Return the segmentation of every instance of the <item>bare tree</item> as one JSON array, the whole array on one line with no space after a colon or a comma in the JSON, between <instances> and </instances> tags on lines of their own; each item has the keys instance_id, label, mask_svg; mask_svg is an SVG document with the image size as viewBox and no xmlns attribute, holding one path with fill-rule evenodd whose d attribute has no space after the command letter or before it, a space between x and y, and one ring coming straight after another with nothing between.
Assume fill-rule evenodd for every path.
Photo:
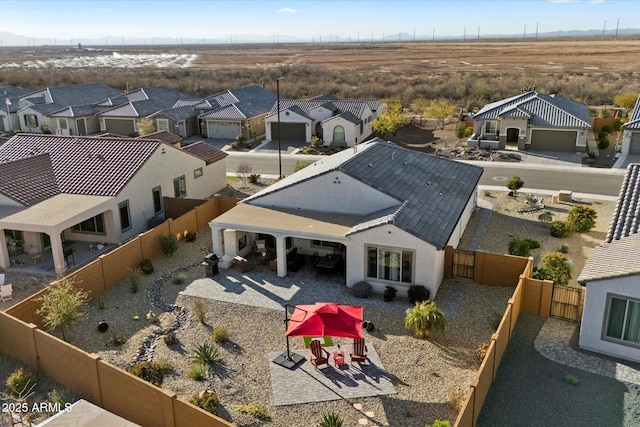
<instances>
[{"instance_id":1,"label":"bare tree","mask_svg":"<svg viewBox=\"0 0 640 427\"><path fill-rule=\"evenodd\" d=\"M236 173L242 182L243 188L247 188L247 181L249 176L252 172L252 168L250 164L247 162L240 162L237 167L236 169Z\"/></svg>"}]
</instances>

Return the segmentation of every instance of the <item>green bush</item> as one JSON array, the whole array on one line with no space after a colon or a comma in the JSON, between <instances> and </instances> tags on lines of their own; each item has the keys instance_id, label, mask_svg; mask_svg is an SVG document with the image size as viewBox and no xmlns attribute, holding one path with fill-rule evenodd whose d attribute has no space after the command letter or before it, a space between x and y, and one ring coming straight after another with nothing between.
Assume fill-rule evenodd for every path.
<instances>
[{"instance_id":1,"label":"green bush","mask_svg":"<svg viewBox=\"0 0 640 427\"><path fill-rule=\"evenodd\" d=\"M579 380L577 376L573 374L566 374L564 378L565 383L569 384L570 385L575 386L579 384Z\"/></svg>"},{"instance_id":2,"label":"green bush","mask_svg":"<svg viewBox=\"0 0 640 427\"><path fill-rule=\"evenodd\" d=\"M152 274L154 271L154 267L150 259L146 258L143 258L139 265L140 270L146 275Z\"/></svg>"},{"instance_id":3,"label":"green bush","mask_svg":"<svg viewBox=\"0 0 640 427\"><path fill-rule=\"evenodd\" d=\"M512 191L512 196L516 196L518 190L519 190L524 186L524 182L522 180L519 176L513 176L507 181L506 186L507 188Z\"/></svg>"},{"instance_id":4,"label":"green bush","mask_svg":"<svg viewBox=\"0 0 640 427\"><path fill-rule=\"evenodd\" d=\"M219 410L219 400L217 394L212 391L206 390L197 395L193 395L189 400L190 403L200 408L217 416L220 415Z\"/></svg>"},{"instance_id":5,"label":"green bush","mask_svg":"<svg viewBox=\"0 0 640 427\"><path fill-rule=\"evenodd\" d=\"M259 420L266 421L270 421L271 417L264 405L255 403L250 403L243 405L237 405L236 408L239 412L252 416Z\"/></svg>"},{"instance_id":6,"label":"green bush","mask_svg":"<svg viewBox=\"0 0 640 427\"><path fill-rule=\"evenodd\" d=\"M164 335L163 339L166 345L170 346L176 344L180 341L179 340L175 332L171 331Z\"/></svg>"},{"instance_id":7,"label":"green bush","mask_svg":"<svg viewBox=\"0 0 640 427\"><path fill-rule=\"evenodd\" d=\"M195 363L190 366L188 374L189 378L190 378L196 381L200 381L206 378L208 371L208 366L202 363Z\"/></svg>"},{"instance_id":8,"label":"green bush","mask_svg":"<svg viewBox=\"0 0 640 427\"><path fill-rule=\"evenodd\" d=\"M419 302L425 301L429 300L430 294L429 290L425 286L419 285L411 285L408 290L408 299L410 304L413 305Z\"/></svg>"},{"instance_id":9,"label":"green bush","mask_svg":"<svg viewBox=\"0 0 640 427\"><path fill-rule=\"evenodd\" d=\"M11 374L7 379L5 383L9 393L24 396L28 394L37 385L38 375L29 370L23 368L19 368Z\"/></svg>"},{"instance_id":10,"label":"green bush","mask_svg":"<svg viewBox=\"0 0 640 427\"><path fill-rule=\"evenodd\" d=\"M446 326L446 321L444 313L439 309L433 301L424 301L420 302L416 302L414 307L407 310L405 317L405 327L408 329L414 328L416 336L423 338L433 335L434 333L443 331Z\"/></svg>"},{"instance_id":11,"label":"green bush","mask_svg":"<svg viewBox=\"0 0 640 427\"><path fill-rule=\"evenodd\" d=\"M604 125L603 127L602 125L601 132L603 133L610 134L612 131L613 130L611 126L609 125Z\"/></svg>"},{"instance_id":12,"label":"green bush","mask_svg":"<svg viewBox=\"0 0 640 427\"><path fill-rule=\"evenodd\" d=\"M563 244L560 249L559 252L563 254L567 254L569 252L569 248L568 245L564 244Z\"/></svg>"},{"instance_id":13,"label":"green bush","mask_svg":"<svg viewBox=\"0 0 640 427\"><path fill-rule=\"evenodd\" d=\"M610 143L609 138L609 134L601 131L598 135L598 144L597 144L599 149L603 150L609 147Z\"/></svg>"},{"instance_id":14,"label":"green bush","mask_svg":"<svg viewBox=\"0 0 640 427\"><path fill-rule=\"evenodd\" d=\"M48 393L48 398L50 402L58 405L62 408L65 408L67 404L72 404L79 400L82 396L77 392L71 389L63 388L59 390L55 389L52 392Z\"/></svg>"},{"instance_id":15,"label":"green bush","mask_svg":"<svg viewBox=\"0 0 640 427\"><path fill-rule=\"evenodd\" d=\"M172 278L172 283L176 285L180 285L184 283L186 280L186 275L182 274L178 274Z\"/></svg>"},{"instance_id":16,"label":"green bush","mask_svg":"<svg viewBox=\"0 0 640 427\"><path fill-rule=\"evenodd\" d=\"M220 360L219 350L218 346L212 343L208 342L204 342L204 343L197 345L192 350L194 360L203 364L210 365L214 364Z\"/></svg>"},{"instance_id":17,"label":"green bush","mask_svg":"<svg viewBox=\"0 0 640 427\"><path fill-rule=\"evenodd\" d=\"M567 221L572 230L581 233L588 232L594 228L596 224L597 212L591 207L583 205L576 205L569 211Z\"/></svg>"},{"instance_id":18,"label":"green bush","mask_svg":"<svg viewBox=\"0 0 640 427\"><path fill-rule=\"evenodd\" d=\"M334 413L330 413L332 414L326 414L321 421L319 425L319 427L343 427L344 423L342 419L339 414Z\"/></svg>"},{"instance_id":19,"label":"green bush","mask_svg":"<svg viewBox=\"0 0 640 427\"><path fill-rule=\"evenodd\" d=\"M449 421L447 420L443 420L437 419L431 424L429 424L424 427L450 427L451 425Z\"/></svg>"},{"instance_id":20,"label":"green bush","mask_svg":"<svg viewBox=\"0 0 640 427\"><path fill-rule=\"evenodd\" d=\"M464 134L464 137L470 137L473 133L473 127L466 127Z\"/></svg>"},{"instance_id":21,"label":"green bush","mask_svg":"<svg viewBox=\"0 0 640 427\"><path fill-rule=\"evenodd\" d=\"M553 253L547 253L543 258L541 262L542 265L538 268L534 274L534 278L542 280L550 280L559 285L567 285L572 276L571 275L571 265L568 259L560 252L555 252Z\"/></svg>"},{"instance_id":22,"label":"green bush","mask_svg":"<svg viewBox=\"0 0 640 427\"><path fill-rule=\"evenodd\" d=\"M168 364L164 363L149 361L144 361L136 364L128 371L134 375L159 387L162 385L165 375L171 371L171 368Z\"/></svg>"},{"instance_id":23,"label":"green bush","mask_svg":"<svg viewBox=\"0 0 640 427\"><path fill-rule=\"evenodd\" d=\"M178 247L178 241L175 235L169 234L170 235L160 236L161 250L165 256L170 257L177 251Z\"/></svg>"},{"instance_id":24,"label":"green bush","mask_svg":"<svg viewBox=\"0 0 640 427\"><path fill-rule=\"evenodd\" d=\"M358 281L351 287L350 291L353 296L359 298L368 298L372 295L373 291L372 286L368 282L364 281Z\"/></svg>"},{"instance_id":25,"label":"green bush","mask_svg":"<svg viewBox=\"0 0 640 427\"><path fill-rule=\"evenodd\" d=\"M250 174L248 178L249 182L253 184L258 184L259 180L259 179L261 176L262 175L258 174L253 173L255 174Z\"/></svg>"},{"instance_id":26,"label":"green bush","mask_svg":"<svg viewBox=\"0 0 640 427\"><path fill-rule=\"evenodd\" d=\"M137 293L139 289L140 279L138 273L134 271L129 275L129 279L130 289L132 293Z\"/></svg>"},{"instance_id":27,"label":"green bush","mask_svg":"<svg viewBox=\"0 0 640 427\"><path fill-rule=\"evenodd\" d=\"M551 223L550 231L550 235L557 238L563 238L567 237L571 235L572 229L568 222L560 220L556 220Z\"/></svg>"},{"instance_id":28,"label":"green bush","mask_svg":"<svg viewBox=\"0 0 640 427\"><path fill-rule=\"evenodd\" d=\"M215 327L212 333L212 338L215 343L224 343L229 341L229 334L227 328L223 326Z\"/></svg>"},{"instance_id":29,"label":"green bush","mask_svg":"<svg viewBox=\"0 0 640 427\"><path fill-rule=\"evenodd\" d=\"M193 310L193 314L196 319L202 324L206 323L207 319L207 313L205 304L201 301L196 301L194 304Z\"/></svg>"},{"instance_id":30,"label":"green bush","mask_svg":"<svg viewBox=\"0 0 640 427\"><path fill-rule=\"evenodd\" d=\"M520 239L513 239L509 242L508 249L509 254L512 255L524 257L528 257L531 256L531 250L540 248L540 244L538 241L526 238Z\"/></svg>"},{"instance_id":31,"label":"green bush","mask_svg":"<svg viewBox=\"0 0 640 427\"><path fill-rule=\"evenodd\" d=\"M239 143L237 141L233 141L230 145L231 149L236 150L238 150L239 146Z\"/></svg>"},{"instance_id":32,"label":"green bush","mask_svg":"<svg viewBox=\"0 0 640 427\"><path fill-rule=\"evenodd\" d=\"M397 289L395 287L391 286L386 286L383 296L384 301L389 302L393 301L395 298L397 293Z\"/></svg>"}]
</instances>

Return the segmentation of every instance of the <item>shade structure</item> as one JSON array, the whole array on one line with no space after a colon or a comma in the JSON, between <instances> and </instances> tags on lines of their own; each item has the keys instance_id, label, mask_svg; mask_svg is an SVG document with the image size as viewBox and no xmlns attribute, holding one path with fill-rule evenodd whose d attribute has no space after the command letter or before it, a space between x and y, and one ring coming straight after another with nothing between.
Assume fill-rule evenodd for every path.
<instances>
[{"instance_id":1,"label":"shade structure","mask_svg":"<svg viewBox=\"0 0 640 427\"><path fill-rule=\"evenodd\" d=\"M317 303L310 305L296 305L287 326L286 336L324 336L354 338L362 338L363 306L357 306L341 305L337 303Z\"/></svg>"}]
</instances>

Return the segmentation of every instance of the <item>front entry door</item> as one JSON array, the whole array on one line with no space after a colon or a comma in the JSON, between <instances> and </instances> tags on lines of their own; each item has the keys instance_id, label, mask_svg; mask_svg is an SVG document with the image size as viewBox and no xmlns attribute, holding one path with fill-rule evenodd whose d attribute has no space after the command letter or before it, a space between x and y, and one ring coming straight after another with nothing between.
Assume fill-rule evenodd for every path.
<instances>
[{"instance_id":1,"label":"front entry door","mask_svg":"<svg viewBox=\"0 0 640 427\"><path fill-rule=\"evenodd\" d=\"M509 143L518 143L519 133L519 128L508 128L507 131L507 138L506 142Z\"/></svg>"}]
</instances>

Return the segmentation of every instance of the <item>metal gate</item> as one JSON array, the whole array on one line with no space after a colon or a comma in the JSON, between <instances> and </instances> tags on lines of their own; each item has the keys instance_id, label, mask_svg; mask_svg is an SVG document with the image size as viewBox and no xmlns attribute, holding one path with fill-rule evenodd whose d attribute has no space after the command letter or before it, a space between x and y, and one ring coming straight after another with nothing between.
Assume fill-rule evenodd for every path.
<instances>
[{"instance_id":1,"label":"metal gate","mask_svg":"<svg viewBox=\"0 0 640 427\"><path fill-rule=\"evenodd\" d=\"M570 287L561 285L554 285L551 306L551 317L572 322L577 322L580 312L582 290L579 288Z\"/></svg>"},{"instance_id":2,"label":"metal gate","mask_svg":"<svg viewBox=\"0 0 640 427\"><path fill-rule=\"evenodd\" d=\"M455 249L453 252L453 277L459 278L474 279L475 252Z\"/></svg>"}]
</instances>

